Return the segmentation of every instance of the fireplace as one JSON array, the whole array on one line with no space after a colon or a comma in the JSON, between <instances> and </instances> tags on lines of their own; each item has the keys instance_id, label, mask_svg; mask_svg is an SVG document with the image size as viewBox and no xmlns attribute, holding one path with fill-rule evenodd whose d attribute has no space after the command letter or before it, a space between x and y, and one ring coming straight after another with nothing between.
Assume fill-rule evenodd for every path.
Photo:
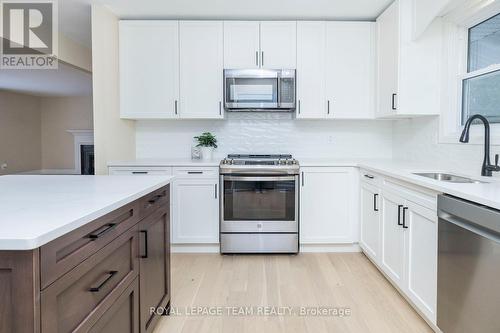
<instances>
[{"instance_id":1,"label":"fireplace","mask_svg":"<svg viewBox=\"0 0 500 333\"><path fill-rule=\"evenodd\" d=\"M84 175L94 175L95 173L94 158L94 145L80 145L80 152L81 170L81 174Z\"/></svg>"}]
</instances>

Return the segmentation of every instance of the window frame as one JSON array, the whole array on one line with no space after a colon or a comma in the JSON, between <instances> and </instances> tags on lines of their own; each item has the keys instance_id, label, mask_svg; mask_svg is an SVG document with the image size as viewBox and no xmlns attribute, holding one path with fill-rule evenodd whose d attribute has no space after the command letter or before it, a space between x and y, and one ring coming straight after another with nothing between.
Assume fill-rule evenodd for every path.
<instances>
[{"instance_id":1,"label":"window frame","mask_svg":"<svg viewBox=\"0 0 500 333\"><path fill-rule=\"evenodd\" d=\"M464 80L494 72L500 70L500 63L468 73L469 37L469 29L495 16L500 14L500 3L484 0L473 7L463 6L460 10L456 10L444 17L444 38L443 67L443 102L439 130L439 143L457 143L463 128L461 121L463 109L463 88ZM469 144L484 144L483 124L471 126ZM500 145L500 123L491 124L491 145Z\"/></svg>"}]
</instances>

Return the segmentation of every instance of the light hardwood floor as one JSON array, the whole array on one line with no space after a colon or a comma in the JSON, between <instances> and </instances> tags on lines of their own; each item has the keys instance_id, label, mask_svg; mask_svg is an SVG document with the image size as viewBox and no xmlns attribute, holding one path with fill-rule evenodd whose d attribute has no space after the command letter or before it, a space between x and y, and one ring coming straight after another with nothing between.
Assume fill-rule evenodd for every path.
<instances>
[{"instance_id":1,"label":"light hardwood floor","mask_svg":"<svg viewBox=\"0 0 500 333\"><path fill-rule=\"evenodd\" d=\"M320 333L325 332L372 332L379 333L433 332L427 325L362 253L344 253L342 254L301 254L297 256L224 256L213 254L176 254L172 256L172 304L175 313L162 318L154 333L198 333L207 332L212 333L223 332L234 333L257 332L261 333L298 332ZM293 307L294 314L282 316L236 316L227 314L228 308L234 306L251 307L246 311L264 311L260 306ZM350 316L300 316L301 307L317 308L319 306L329 309L335 308L350 309ZM222 315L194 315L192 307L201 307L201 311L222 311ZM269 311L282 308L265 308Z\"/></svg>"}]
</instances>

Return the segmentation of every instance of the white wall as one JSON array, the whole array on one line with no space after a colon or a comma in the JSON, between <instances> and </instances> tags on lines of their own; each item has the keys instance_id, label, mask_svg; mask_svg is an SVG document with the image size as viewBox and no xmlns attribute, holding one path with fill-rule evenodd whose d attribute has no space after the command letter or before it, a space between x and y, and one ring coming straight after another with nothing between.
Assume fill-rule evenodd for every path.
<instances>
[{"instance_id":1,"label":"white wall","mask_svg":"<svg viewBox=\"0 0 500 333\"><path fill-rule=\"evenodd\" d=\"M96 174L107 174L107 162L111 160L131 160L135 158L135 130L134 121L120 120L119 95L119 89L118 18L103 5L92 5L92 56L93 90L94 128L95 154L95 162Z\"/></svg>"},{"instance_id":2,"label":"white wall","mask_svg":"<svg viewBox=\"0 0 500 333\"><path fill-rule=\"evenodd\" d=\"M392 121L328 121L324 120L312 121L290 119L291 115L277 114L233 114L226 114L226 120L220 121L201 120L189 121L136 121L136 155L137 159L150 158L190 158L191 145L195 144L192 137L206 131L212 131L217 137L220 144L215 154L218 159L230 153L290 153L299 158L392 158Z\"/></svg>"},{"instance_id":3,"label":"white wall","mask_svg":"<svg viewBox=\"0 0 500 333\"><path fill-rule=\"evenodd\" d=\"M483 159L483 144L447 144L439 143L438 140L439 117L426 117L409 120L401 120L394 122L393 137L393 151L394 159L402 160L423 166L430 170L435 168L479 176ZM492 146L491 160L494 164L494 153L500 153L500 146Z\"/></svg>"}]
</instances>

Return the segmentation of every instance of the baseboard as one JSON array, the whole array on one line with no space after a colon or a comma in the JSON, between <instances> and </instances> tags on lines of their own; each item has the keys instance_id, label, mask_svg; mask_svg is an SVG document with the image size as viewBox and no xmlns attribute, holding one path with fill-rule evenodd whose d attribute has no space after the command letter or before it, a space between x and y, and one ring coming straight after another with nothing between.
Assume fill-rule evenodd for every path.
<instances>
[{"instance_id":1,"label":"baseboard","mask_svg":"<svg viewBox=\"0 0 500 333\"><path fill-rule=\"evenodd\" d=\"M357 252L361 252L361 249L357 243L353 244L300 244L300 252L305 253L340 253ZM171 253L219 253L220 249L219 244L171 244Z\"/></svg>"},{"instance_id":2,"label":"baseboard","mask_svg":"<svg viewBox=\"0 0 500 333\"><path fill-rule=\"evenodd\" d=\"M220 253L220 248L219 244L172 244L171 247L171 252L174 253Z\"/></svg>"},{"instance_id":3,"label":"baseboard","mask_svg":"<svg viewBox=\"0 0 500 333\"><path fill-rule=\"evenodd\" d=\"M357 252L361 252L360 246L356 243L352 244L300 244L300 252L305 253L342 253Z\"/></svg>"}]
</instances>

